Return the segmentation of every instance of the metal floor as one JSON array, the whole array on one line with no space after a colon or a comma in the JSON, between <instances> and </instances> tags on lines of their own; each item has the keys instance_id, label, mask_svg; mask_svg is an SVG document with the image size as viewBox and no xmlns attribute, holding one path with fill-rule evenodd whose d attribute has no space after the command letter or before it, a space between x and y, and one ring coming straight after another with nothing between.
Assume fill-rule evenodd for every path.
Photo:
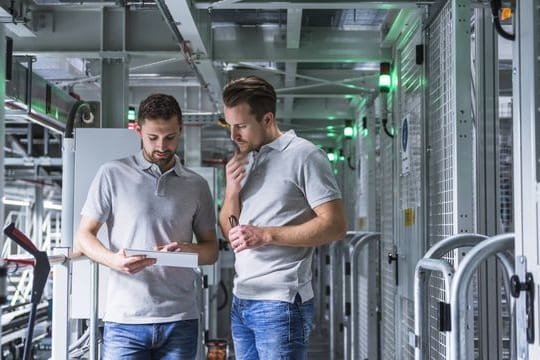
<instances>
[{"instance_id":1,"label":"metal floor","mask_svg":"<svg viewBox=\"0 0 540 360\"><path fill-rule=\"evenodd\" d=\"M308 360L326 360L330 359L330 342L329 344L330 336L326 330L327 329L321 329L318 332L316 328L315 331L311 334L310 339L310 345L308 355Z\"/></svg>"}]
</instances>

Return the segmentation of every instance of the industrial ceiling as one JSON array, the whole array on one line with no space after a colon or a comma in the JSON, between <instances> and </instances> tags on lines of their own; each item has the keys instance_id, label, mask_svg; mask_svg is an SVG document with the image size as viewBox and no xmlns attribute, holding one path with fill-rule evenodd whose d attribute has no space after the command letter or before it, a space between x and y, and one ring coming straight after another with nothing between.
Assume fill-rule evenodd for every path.
<instances>
[{"instance_id":1,"label":"industrial ceiling","mask_svg":"<svg viewBox=\"0 0 540 360\"><path fill-rule=\"evenodd\" d=\"M105 83L101 77L104 64L121 62L127 71L127 105L138 105L139 101L150 93L163 92L176 96L185 114L194 117L204 115L202 138L203 159L221 157L232 148L226 130L215 123L222 111L221 88L231 79L252 74L264 77L275 86L278 96L277 118L283 131L290 129L322 146L334 146L339 141L345 120L354 120L363 104L377 95L377 79L380 62L391 61L392 47L414 17L425 11L424 5L432 2L398 1L245 1L231 0L209 1L166 0L144 1L121 1L18 0L0 2L2 7L0 17L7 28L6 35L13 39L13 54L16 60L59 89L88 101L103 102ZM32 164L32 170L44 164L38 159L46 157L50 162L61 158L59 134L24 122L29 119L11 110L6 112L7 150L13 166ZM36 177L47 180L57 169L51 166L49 171Z\"/></svg>"}]
</instances>

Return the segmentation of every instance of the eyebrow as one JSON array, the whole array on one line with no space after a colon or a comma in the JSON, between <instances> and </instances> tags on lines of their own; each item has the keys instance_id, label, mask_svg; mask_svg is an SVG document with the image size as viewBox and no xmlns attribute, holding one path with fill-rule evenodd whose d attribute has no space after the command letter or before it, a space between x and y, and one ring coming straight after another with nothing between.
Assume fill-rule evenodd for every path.
<instances>
[{"instance_id":1,"label":"eyebrow","mask_svg":"<svg viewBox=\"0 0 540 360\"><path fill-rule=\"evenodd\" d=\"M179 132L175 132L173 133L165 134L164 137L173 136L175 136L179 134ZM147 136L161 136L158 134L150 133L146 133Z\"/></svg>"}]
</instances>

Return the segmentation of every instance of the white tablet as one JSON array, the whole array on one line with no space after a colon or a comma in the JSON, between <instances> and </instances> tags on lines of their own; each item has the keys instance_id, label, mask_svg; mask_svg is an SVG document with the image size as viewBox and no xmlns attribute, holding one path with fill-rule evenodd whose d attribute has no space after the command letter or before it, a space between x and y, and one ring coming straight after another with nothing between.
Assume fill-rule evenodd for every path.
<instances>
[{"instance_id":1,"label":"white tablet","mask_svg":"<svg viewBox=\"0 0 540 360\"><path fill-rule=\"evenodd\" d=\"M130 256L143 255L149 258L156 258L156 265L164 266L183 267L187 267L194 268L198 267L198 253L182 252L175 252L153 251L149 250L129 249L125 249L126 256Z\"/></svg>"}]
</instances>

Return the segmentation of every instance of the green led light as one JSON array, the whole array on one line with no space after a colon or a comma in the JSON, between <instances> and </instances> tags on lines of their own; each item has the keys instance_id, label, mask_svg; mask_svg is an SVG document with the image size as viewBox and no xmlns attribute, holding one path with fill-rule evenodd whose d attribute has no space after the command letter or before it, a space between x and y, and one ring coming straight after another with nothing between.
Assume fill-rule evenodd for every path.
<instances>
[{"instance_id":1,"label":"green led light","mask_svg":"<svg viewBox=\"0 0 540 360\"><path fill-rule=\"evenodd\" d=\"M364 137L368 136L368 129L366 128L362 130L362 134Z\"/></svg>"},{"instance_id":2,"label":"green led light","mask_svg":"<svg viewBox=\"0 0 540 360\"><path fill-rule=\"evenodd\" d=\"M332 132L328 132L327 135L328 138L332 138L336 137L336 133Z\"/></svg>"},{"instance_id":3,"label":"green led light","mask_svg":"<svg viewBox=\"0 0 540 360\"><path fill-rule=\"evenodd\" d=\"M387 74L381 74L379 77L379 87L380 91L387 90L387 91L390 90L391 84L391 75Z\"/></svg>"},{"instance_id":4,"label":"green led light","mask_svg":"<svg viewBox=\"0 0 540 360\"><path fill-rule=\"evenodd\" d=\"M344 161L345 159L346 158L342 155L340 155L339 159L340 161Z\"/></svg>"},{"instance_id":5,"label":"green led light","mask_svg":"<svg viewBox=\"0 0 540 360\"><path fill-rule=\"evenodd\" d=\"M135 107L130 106L128 109L128 113L127 115L128 121L135 121L136 119L136 114Z\"/></svg>"},{"instance_id":6,"label":"green led light","mask_svg":"<svg viewBox=\"0 0 540 360\"><path fill-rule=\"evenodd\" d=\"M354 129L352 120L345 120L345 125L343 129L343 134L346 139L352 139L355 135L355 129Z\"/></svg>"},{"instance_id":7,"label":"green led light","mask_svg":"<svg viewBox=\"0 0 540 360\"><path fill-rule=\"evenodd\" d=\"M327 154L329 161L334 162L336 159L336 157L334 153L332 152L331 152L327 153Z\"/></svg>"}]
</instances>

